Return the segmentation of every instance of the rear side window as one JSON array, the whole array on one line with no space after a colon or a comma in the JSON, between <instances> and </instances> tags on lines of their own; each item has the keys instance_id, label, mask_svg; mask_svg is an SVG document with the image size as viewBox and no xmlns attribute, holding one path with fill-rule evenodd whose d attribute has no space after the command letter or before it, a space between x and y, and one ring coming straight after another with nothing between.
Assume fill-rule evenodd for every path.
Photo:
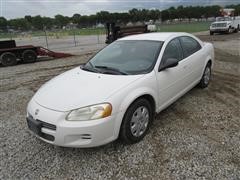
<instances>
[{"instance_id":1,"label":"rear side window","mask_svg":"<svg viewBox=\"0 0 240 180\"><path fill-rule=\"evenodd\" d=\"M198 41L197 41L191 37L184 36L179 38L183 49L184 58L185 58L191 55L201 49L201 46Z\"/></svg>"},{"instance_id":2,"label":"rear side window","mask_svg":"<svg viewBox=\"0 0 240 180\"><path fill-rule=\"evenodd\" d=\"M166 47L162 58L161 65L165 63L167 59L172 58L177 59L178 61L182 60L182 51L179 40L178 39L174 39L170 41Z\"/></svg>"}]
</instances>

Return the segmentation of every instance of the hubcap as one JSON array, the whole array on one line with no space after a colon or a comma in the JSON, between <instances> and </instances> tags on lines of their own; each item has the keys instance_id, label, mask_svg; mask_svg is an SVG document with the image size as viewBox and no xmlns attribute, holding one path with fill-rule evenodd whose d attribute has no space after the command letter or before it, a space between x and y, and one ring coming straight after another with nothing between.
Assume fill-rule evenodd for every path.
<instances>
[{"instance_id":1,"label":"hubcap","mask_svg":"<svg viewBox=\"0 0 240 180\"><path fill-rule=\"evenodd\" d=\"M211 75L210 68L208 67L206 67L204 74L204 84L208 84L210 79L210 73Z\"/></svg>"},{"instance_id":2,"label":"hubcap","mask_svg":"<svg viewBox=\"0 0 240 180\"><path fill-rule=\"evenodd\" d=\"M142 135L146 130L149 122L149 112L147 108L143 106L142 106L138 108L137 108L135 112L134 112L132 117L130 123L131 132L133 136L138 137Z\"/></svg>"}]
</instances>

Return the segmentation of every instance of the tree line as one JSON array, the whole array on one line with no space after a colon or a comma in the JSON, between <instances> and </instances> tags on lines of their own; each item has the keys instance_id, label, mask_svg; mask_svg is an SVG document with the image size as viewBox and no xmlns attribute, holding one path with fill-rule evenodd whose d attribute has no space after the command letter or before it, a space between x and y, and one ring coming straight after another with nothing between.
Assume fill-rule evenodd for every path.
<instances>
[{"instance_id":1,"label":"tree line","mask_svg":"<svg viewBox=\"0 0 240 180\"><path fill-rule=\"evenodd\" d=\"M114 22L123 23L154 20L153 21L161 19L163 21L177 19L181 20L186 18L190 20L192 18L198 19L203 18L216 17L220 15L220 11L221 7L217 5L211 6L191 6L183 7L185 6L171 7L161 11L157 9L150 9L152 10L144 9L132 9L127 12L119 13L117 12L111 13L107 11L102 11L92 15L85 15L75 14L71 17L60 15L56 15L54 18L38 16L32 16L28 15L23 18L19 18L7 20L6 18L0 16L0 29L5 32L7 29L22 30L38 30L58 28L62 28L67 25L71 23L75 24L79 27L91 27L99 23L103 24L110 21ZM225 8L235 8L235 15L240 15L240 4L236 5L230 5Z\"/></svg>"}]
</instances>

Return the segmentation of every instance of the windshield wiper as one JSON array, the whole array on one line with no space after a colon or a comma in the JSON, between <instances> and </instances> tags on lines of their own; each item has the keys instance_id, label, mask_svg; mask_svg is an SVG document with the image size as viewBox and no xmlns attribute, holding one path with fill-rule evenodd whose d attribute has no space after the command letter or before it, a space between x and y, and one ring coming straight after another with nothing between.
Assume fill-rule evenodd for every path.
<instances>
[{"instance_id":1,"label":"windshield wiper","mask_svg":"<svg viewBox=\"0 0 240 180\"><path fill-rule=\"evenodd\" d=\"M85 65L80 68L83 70L90 71L91 72L100 73L100 71L94 68L95 67L91 64L89 65L92 67L89 67Z\"/></svg>"},{"instance_id":2,"label":"windshield wiper","mask_svg":"<svg viewBox=\"0 0 240 180\"><path fill-rule=\"evenodd\" d=\"M128 73L122 71L116 68L105 66L93 66L96 68L102 69L113 72L119 74L124 75L128 75Z\"/></svg>"}]
</instances>

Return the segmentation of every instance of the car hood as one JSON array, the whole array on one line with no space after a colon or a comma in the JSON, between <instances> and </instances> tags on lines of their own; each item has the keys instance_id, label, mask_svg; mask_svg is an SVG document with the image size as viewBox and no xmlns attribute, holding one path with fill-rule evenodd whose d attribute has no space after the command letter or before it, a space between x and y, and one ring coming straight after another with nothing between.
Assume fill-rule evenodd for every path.
<instances>
[{"instance_id":1,"label":"car hood","mask_svg":"<svg viewBox=\"0 0 240 180\"><path fill-rule=\"evenodd\" d=\"M219 22L214 22L211 24L221 24L225 23L228 24L232 22L230 21L217 21Z\"/></svg>"},{"instance_id":2,"label":"car hood","mask_svg":"<svg viewBox=\"0 0 240 180\"><path fill-rule=\"evenodd\" d=\"M72 70L66 72L54 78L43 85L37 92L34 96L33 99L35 102L44 107L50 109L57 111L68 111L86 106L100 103L105 102L106 99L122 88L142 77L144 75L116 75L102 74L90 72L82 70L79 67Z\"/></svg>"}]
</instances>

